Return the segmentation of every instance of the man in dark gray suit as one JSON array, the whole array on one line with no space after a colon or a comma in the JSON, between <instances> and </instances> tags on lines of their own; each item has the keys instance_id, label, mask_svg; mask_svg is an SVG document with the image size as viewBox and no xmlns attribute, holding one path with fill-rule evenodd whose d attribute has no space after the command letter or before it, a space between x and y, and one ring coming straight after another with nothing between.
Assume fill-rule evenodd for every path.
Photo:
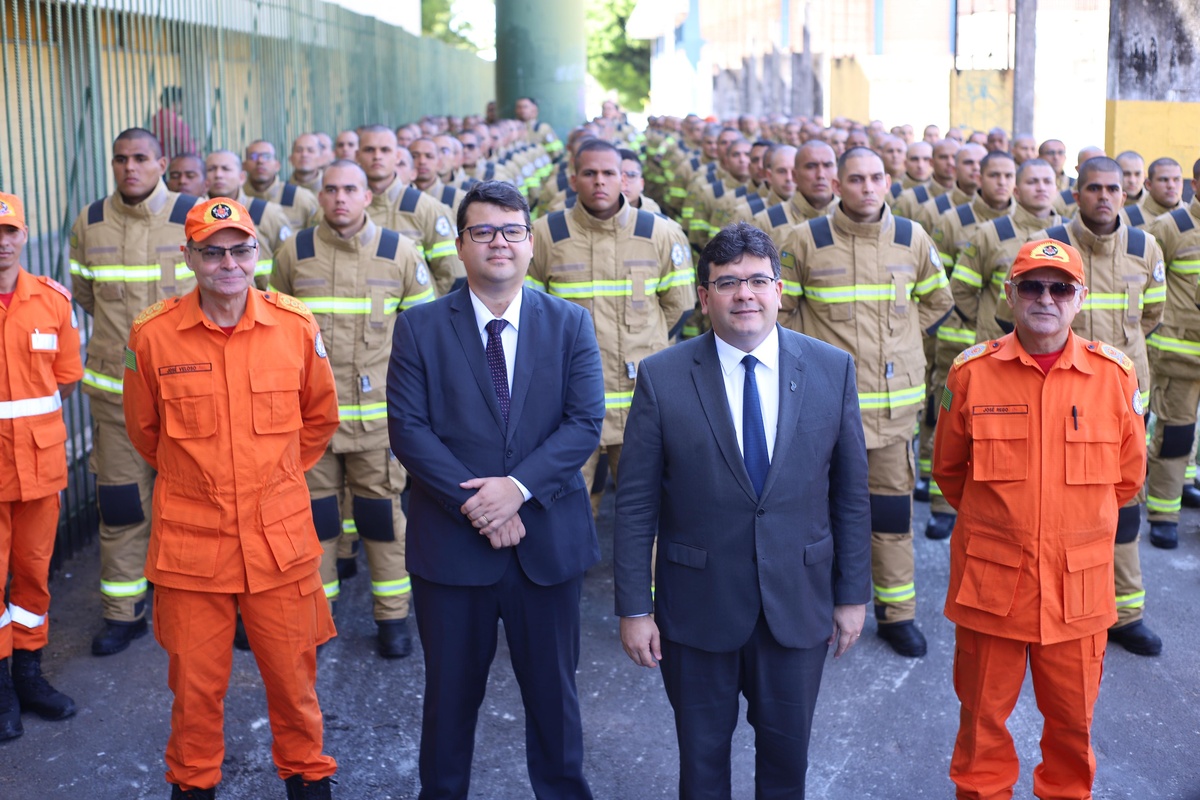
<instances>
[{"instance_id":1,"label":"man in dark gray suit","mask_svg":"<svg viewBox=\"0 0 1200 800\"><path fill-rule=\"evenodd\" d=\"M803 798L810 727L828 644L841 656L858 640L870 597L870 515L866 456L852 359L846 352L776 325L781 296L779 256L768 235L744 222L721 231L705 248L697 268L700 301L713 331L642 361L625 436L617 509L614 562L616 605L623 647L636 664L662 667L664 684L675 715L680 754L680 798L730 798L730 747L742 693L749 702L748 720L756 731L756 798ZM658 536L656 594L652 594L651 546Z\"/></svg>"}]
</instances>

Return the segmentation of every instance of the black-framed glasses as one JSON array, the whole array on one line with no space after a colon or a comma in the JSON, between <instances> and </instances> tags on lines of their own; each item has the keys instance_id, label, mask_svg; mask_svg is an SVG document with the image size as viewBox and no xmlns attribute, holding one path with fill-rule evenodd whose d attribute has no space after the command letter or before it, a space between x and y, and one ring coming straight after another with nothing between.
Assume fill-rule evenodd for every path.
<instances>
[{"instance_id":1,"label":"black-framed glasses","mask_svg":"<svg viewBox=\"0 0 1200 800\"><path fill-rule=\"evenodd\" d=\"M1036 300L1040 298L1044 291L1048 291L1052 299L1056 301L1065 301L1073 299L1082 287L1076 284L1064 282L1055 282L1032 280L1022 280L1014 284L1019 297L1028 300Z\"/></svg>"},{"instance_id":2,"label":"black-framed glasses","mask_svg":"<svg viewBox=\"0 0 1200 800\"><path fill-rule=\"evenodd\" d=\"M241 244L226 248L217 246L195 247L190 248L200 255L201 260L208 265L217 265L223 261L227 253L238 263L245 263L253 259L258 248L257 243L253 244Z\"/></svg>"},{"instance_id":3,"label":"black-framed glasses","mask_svg":"<svg viewBox=\"0 0 1200 800\"><path fill-rule=\"evenodd\" d=\"M730 295L735 294L743 283L747 285L752 293L761 294L768 292L777 280L773 277L763 276L753 276L749 278L739 279L727 276L713 281L705 281L702 285L713 288L719 295Z\"/></svg>"},{"instance_id":4,"label":"black-framed glasses","mask_svg":"<svg viewBox=\"0 0 1200 800\"><path fill-rule=\"evenodd\" d=\"M506 242L517 243L525 241L529 236L531 228L525 225L510 224L499 227L488 225L477 225L468 227L464 229L469 235L473 242L484 244L492 243L499 232Z\"/></svg>"}]
</instances>

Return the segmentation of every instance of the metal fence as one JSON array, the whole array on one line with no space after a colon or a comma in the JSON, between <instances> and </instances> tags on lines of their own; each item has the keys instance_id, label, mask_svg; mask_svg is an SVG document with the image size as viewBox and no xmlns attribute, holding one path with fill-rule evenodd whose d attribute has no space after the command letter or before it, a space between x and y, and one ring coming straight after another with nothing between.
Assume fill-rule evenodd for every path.
<instances>
[{"instance_id":1,"label":"metal fence","mask_svg":"<svg viewBox=\"0 0 1200 800\"><path fill-rule=\"evenodd\" d=\"M394 126L428 113L482 113L495 88L493 65L472 55L318 0L71 0L0 0L0 84L4 98L4 116L0 128L0 189L23 197L31 231L24 264L34 273L49 275L68 285L68 239L71 222L83 207L112 190L108 159L112 139L125 127L150 127L166 91L182 96L181 117L201 151L225 148L239 152L252 140L265 137L283 153L300 133L321 130L331 132L373 121ZM70 436L68 452L71 469L55 556L55 566L92 538L96 525L94 484L85 466L91 442L88 412L81 392L63 406ZM85 341L91 321L79 310Z\"/></svg>"}]
</instances>

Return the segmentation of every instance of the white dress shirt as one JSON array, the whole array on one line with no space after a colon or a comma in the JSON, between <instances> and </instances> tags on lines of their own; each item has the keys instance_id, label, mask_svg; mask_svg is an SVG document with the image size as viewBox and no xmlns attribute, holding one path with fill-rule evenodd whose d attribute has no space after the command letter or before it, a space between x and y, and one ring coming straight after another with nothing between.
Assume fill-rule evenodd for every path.
<instances>
[{"instance_id":1,"label":"white dress shirt","mask_svg":"<svg viewBox=\"0 0 1200 800\"><path fill-rule=\"evenodd\" d=\"M777 432L780 390L778 329L773 327L766 339L748 353L729 344L714 334L717 352L723 376L726 394L739 447L744 456L743 429L743 405L745 370L742 360L746 355L753 355L759 362L754 372L762 412L768 459L772 459Z\"/></svg>"}]
</instances>

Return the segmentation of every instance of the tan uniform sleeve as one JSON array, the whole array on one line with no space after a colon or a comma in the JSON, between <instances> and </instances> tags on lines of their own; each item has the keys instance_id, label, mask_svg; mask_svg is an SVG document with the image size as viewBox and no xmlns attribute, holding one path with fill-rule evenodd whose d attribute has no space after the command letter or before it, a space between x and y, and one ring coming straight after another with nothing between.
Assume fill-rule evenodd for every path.
<instances>
[{"instance_id":1,"label":"tan uniform sleeve","mask_svg":"<svg viewBox=\"0 0 1200 800\"><path fill-rule=\"evenodd\" d=\"M939 260L939 253L927 233L914 229L914 256L916 260L916 282L912 293L918 301L919 325L926 335L935 335L938 326L952 310L954 302L949 289L949 282Z\"/></svg>"},{"instance_id":2,"label":"tan uniform sleeve","mask_svg":"<svg viewBox=\"0 0 1200 800\"><path fill-rule=\"evenodd\" d=\"M1141 323L1143 334L1147 335L1161 324L1166 304L1165 263L1163 251L1157 239L1151 235L1146 240L1146 260L1150 268L1150 279L1146 285Z\"/></svg>"},{"instance_id":3,"label":"tan uniform sleeve","mask_svg":"<svg viewBox=\"0 0 1200 800\"><path fill-rule=\"evenodd\" d=\"M803 328L801 317L801 299L803 295L803 286L802 271L806 254L805 244L808 237L800 233L800 225L790 227L783 237L784 244L780 251L781 267L782 299L779 321L783 326L801 333Z\"/></svg>"},{"instance_id":4,"label":"tan uniform sleeve","mask_svg":"<svg viewBox=\"0 0 1200 800\"><path fill-rule=\"evenodd\" d=\"M289 240L284 245L280 252L273 257L269 283L269 289L288 295L294 295L294 280L296 257L295 244Z\"/></svg>"},{"instance_id":5,"label":"tan uniform sleeve","mask_svg":"<svg viewBox=\"0 0 1200 800\"><path fill-rule=\"evenodd\" d=\"M991 250L985 226L980 226L976 230L969 243L958 255L950 280L951 294L959 315L971 325L975 325L979 313L980 297L985 287L991 279L992 265Z\"/></svg>"},{"instance_id":6,"label":"tan uniform sleeve","mask_svg":"<svg viewBox=\"0 0 1200 800\"><path fill-rule=\"evenodd\" d=\"M696 278L689 246L680 227L656 219L657 227L665 231L663 244L660 244L660 273L657 291L659 304L669 329L675 325L684 313L694 308L696 301L695 282Z\"/></svg>"},{"instance_id":7,"label":"tan uniform sleeve","mask_svg":"<svg viewBox=\"0 0 1200 800\"><path fill-rule=\"evenodd\" d=\"M71 277L71 290L75 301L89 314L94 314L94 287L90 271L84 260L86 229L86 209L76 219L72 227L70 238L69 261L69 270Z\"/></svg>"}]
</instances>

